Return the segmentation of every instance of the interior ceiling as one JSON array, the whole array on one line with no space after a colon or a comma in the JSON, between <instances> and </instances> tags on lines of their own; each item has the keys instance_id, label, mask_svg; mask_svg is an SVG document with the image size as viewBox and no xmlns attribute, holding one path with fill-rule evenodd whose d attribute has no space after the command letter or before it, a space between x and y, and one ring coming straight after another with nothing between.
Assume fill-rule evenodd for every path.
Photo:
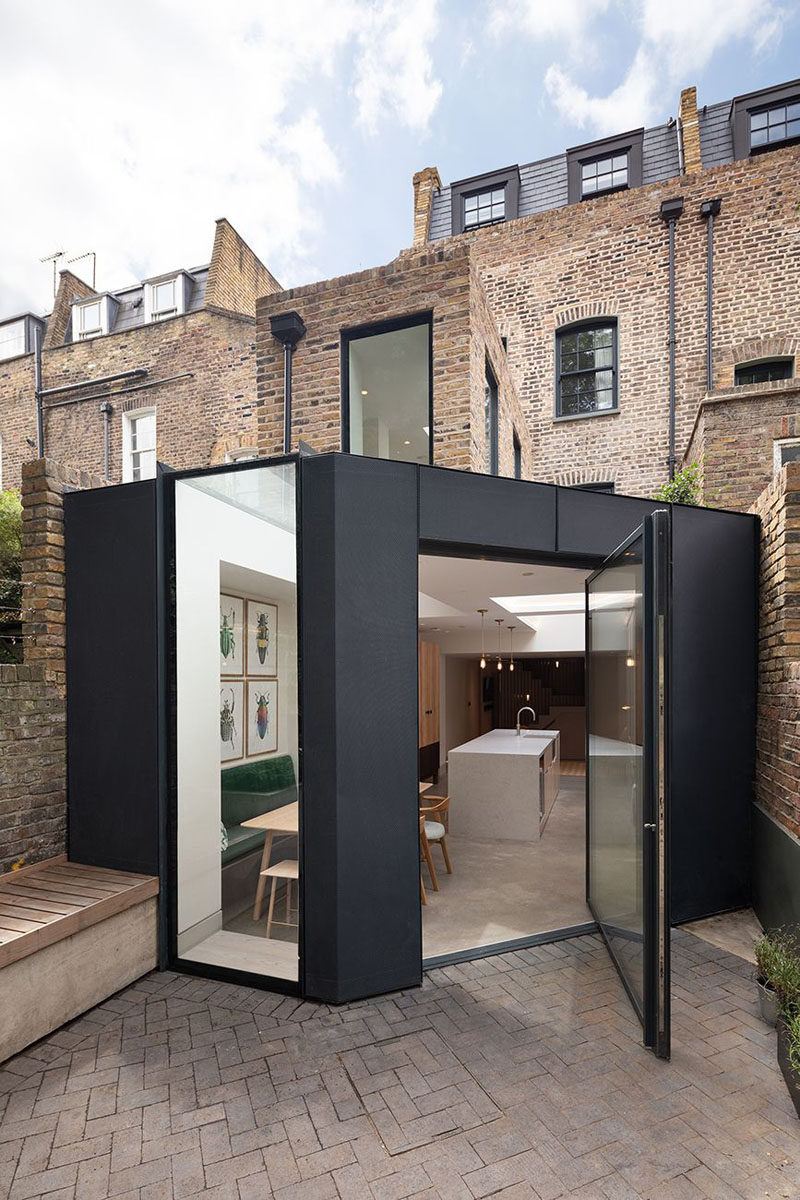
<instances>
[{"instance_id":1,"label":"interior ceiling","mask_svg":"<svg viewBox=\"0 0 800 1200\"><path fill-rule=\"evenodd\" d=\"M468 559L421 555L419 562L419 623L421 628L444 633L480 629L481 619L477 610L482 607L487 609L486 618L487 641L496 630L493 620L502 617L506 624L520 625L522 617L497 603L491 597L535 596L560 596L571 593L583 599L585 580L590 572L578 569L478 559ZM555 602L553 611L563 611ZM541 616L542 608L537 607L537 613Z\"/></svg>"}]
</instances>

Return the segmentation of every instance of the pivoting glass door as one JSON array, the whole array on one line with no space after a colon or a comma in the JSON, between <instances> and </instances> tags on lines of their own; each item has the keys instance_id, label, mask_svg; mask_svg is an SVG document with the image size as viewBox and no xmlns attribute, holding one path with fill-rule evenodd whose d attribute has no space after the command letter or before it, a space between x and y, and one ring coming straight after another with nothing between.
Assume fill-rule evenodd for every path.
<instances>
[{"instance_id":1,"label":"pivoting glass door","mask_svg":"<svg viewBox=\"0 0 800 1200\"><path fill-rule=\"evenodd\" d=\"M669 1018L668 759L667 698L668 676L668 605L670 574L670 513L658 509L586 582L587 740L587 900L643 1027L645 1044L661 1057L669 1057L670 1037Z\"/></svg>"}]
</instances>

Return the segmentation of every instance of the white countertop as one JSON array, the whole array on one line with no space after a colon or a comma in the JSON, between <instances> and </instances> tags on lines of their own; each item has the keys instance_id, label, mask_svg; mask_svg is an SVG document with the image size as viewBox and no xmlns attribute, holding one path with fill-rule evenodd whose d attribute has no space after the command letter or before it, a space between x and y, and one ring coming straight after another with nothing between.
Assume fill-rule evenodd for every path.
<instances>
[{"instance_id":1,"label":"white countertop","mask_svg":"<svg viewBox=\"0 0 800 1200\"><path fill-rule=\"evenodd\" d=\"M589 744L589 754L594 757L643 757L643 746L595 735L590 735Z\"/></svg>"},{"instance_id":2,"label":"white countertop","mask_svg":"<svg viewBox=\"0 0 800 1200\"><path fill-rule=\"evenodd\" d=\"M515 729L496 729L460 746L451 748L449 754L459 753L478 754L540 756L544 751L559 735L559 730L523 730L518 736Z\"/></svg>"}]
</instances>

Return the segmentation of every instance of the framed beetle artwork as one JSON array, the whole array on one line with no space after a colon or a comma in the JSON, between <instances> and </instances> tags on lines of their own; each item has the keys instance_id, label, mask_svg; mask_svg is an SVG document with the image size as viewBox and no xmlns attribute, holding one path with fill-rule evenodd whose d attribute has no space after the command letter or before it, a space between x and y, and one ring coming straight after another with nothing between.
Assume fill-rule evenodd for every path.
<instances>
[{"instance_id":1,"label":"framed beetle artwork","mask_svg":"<svg viewBox=\"0 0 800 1200\"><path fill-rule=\"evenodd\" d=\"M224 762L242 758L244 754L244 733L245 717L244 690L245 686L243 681L223 681L220 685L220 760Z\"/></svg>"},{"instance_id":2,"label":"framed beetle artwork","mask_svg":"<svg viewBox=\"0 0 800 1200\"><path fill-rule=\"evenodd\" d=\"M250 757L276 751L278 746L278 680L262 681L249 679L247 685L248 692L247 733L247 756Z\"/></svg>"},{"instance_id":3,"label":"framed beetle artwork","mask_svg":"<svg viewBox=\"0 0 800 1200\"><path fill-rule=\"evenodd\" d=\"M253 600L248 600L246 604L247 613L246 630L246 672L248 676L257 676L274 679L278 674L277 659L278 610L275 604Z\"/></svg>"},{"instance_id":4,"label":"framed beetle artwork","mask_svg":"<svg viewBox=\"0 0 800 1200\"><path fill-rule=\"evenodd\" d=\"M242 598L224 594L220 594L219 634L220 670L221 676L241 676L244 672L244 646L243 642L244 610L244 602Z\"/></svg>"}]
</instances>

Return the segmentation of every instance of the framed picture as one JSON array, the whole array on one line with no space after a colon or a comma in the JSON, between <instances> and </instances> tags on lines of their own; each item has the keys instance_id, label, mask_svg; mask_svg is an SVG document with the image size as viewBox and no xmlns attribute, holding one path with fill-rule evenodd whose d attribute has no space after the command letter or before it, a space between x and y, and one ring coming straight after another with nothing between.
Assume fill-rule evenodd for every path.
<instances>
[{"instance_id":1,"label":"framed picture","mask_svg":"<svg viewBox=\"0 0 800 1200\"><path fill-rule=\"evenodd\" d=\"M245 686L244 681L223 681L220 685L220 758L222 762L243 758L245 714L244 693Z\"/></svg>"},{"instance_id":2,"label":"framed picture","mask_svg":"<svg viewBox=\"0 0 800 1200\"><path fill-rule=\"evenodd\" d=\"M250 757L277 750L278 742L278 680L263 681L247 679L247 756Z\"/></svg>"},{"instance_id":3,"label":"framed picture","mask_svg":"<svg viewBox=\"0 0 800 1200\"><path fill-rule=\"evenodd\" d=\"M273 678L277 677L277 633L278 611L276 605L269 603L249 599L246 603L247 613L246 636L247 647L246 656L246 675Z\"/></svg>"},{"instance_id":4,"label":"framed picture","mask_svg":"<svg viewBox=\"0 0 800 1200\"><path fill-rule=\"evenodd\" d=\"M243 676L244 658L243 631L244 623L244 600L239 597L221 594L220 599L219 634L220 662L220 674L224 676L233 675Z\"/></svg>"}]
</instances>

